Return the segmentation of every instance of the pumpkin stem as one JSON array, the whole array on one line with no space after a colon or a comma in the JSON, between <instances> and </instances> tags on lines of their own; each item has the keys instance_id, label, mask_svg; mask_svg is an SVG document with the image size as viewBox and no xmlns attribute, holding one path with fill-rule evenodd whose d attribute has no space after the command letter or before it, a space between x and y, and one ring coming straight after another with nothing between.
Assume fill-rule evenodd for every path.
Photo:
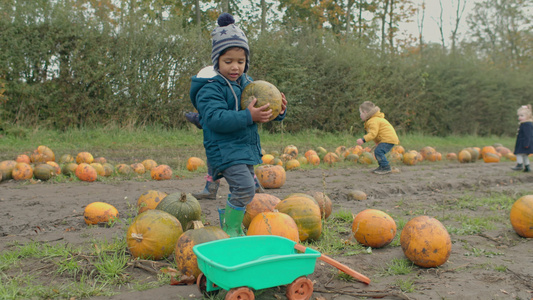
<instances>
[{"instance_id":1,"label":"pumpkin stem","mask_svg":"<svg viewBox=\"0 0 533 300\"><path fill-rule=\"evenodd\" d=\"M138 242L142 242L143 238L143 235L139 233L133 233L131 234L132 238L133 238Z\"/></svg>"},{"instance_id":2,"label":"pumpkin stem","mask_svg":"<svg viewBox=\"0 0 533 300\"><path fill-rule=\"evenodd\" d=\"M180 197L180 201L183 202L187 202L187 194L185 193L181 193Z\"/></svg>"},{"instance_id":3,"label":"pumpkin stem","mask_svg":"<svg viewBox=\"0 0 533 300\"><path fill-rule=\"evenodd\" d=\"M186 230L193 229L198 229L204 227L202 221L198 220L193 220L188 223L187 226Z\"/></svg>"}]
</instances>

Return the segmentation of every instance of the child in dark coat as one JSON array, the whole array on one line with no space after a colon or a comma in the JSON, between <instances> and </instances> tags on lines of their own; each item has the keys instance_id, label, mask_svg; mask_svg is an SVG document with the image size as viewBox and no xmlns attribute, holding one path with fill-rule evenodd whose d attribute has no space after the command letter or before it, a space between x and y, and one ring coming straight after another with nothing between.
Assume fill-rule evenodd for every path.
<instances>
[{"instance_id":1,"label":"child in dark coat","mask_svg":"<svg viewBox=\"0 0 533 300\"><path fill-rule=\"evenodd\" d=\"M511 169L519 171L522 170L525 172L530 172L530 164L529 160L528 155L533 153L533 123L532 108L530 104L519 107L517 111L519 126L516 140L514 153L516 156L517 161L517 165Z\"/></svg>"}]
</instances>

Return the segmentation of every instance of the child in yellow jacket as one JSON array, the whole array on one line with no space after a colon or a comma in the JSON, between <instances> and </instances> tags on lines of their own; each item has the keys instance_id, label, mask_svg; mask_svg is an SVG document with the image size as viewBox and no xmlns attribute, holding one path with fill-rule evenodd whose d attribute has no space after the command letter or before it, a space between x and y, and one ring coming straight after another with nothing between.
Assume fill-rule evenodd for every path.
<instances>
[{"instance_id":1,"label":"child in yellow jacket","mask_svg":"<svg viewBox=\"0 0 533 300\"><path fill-rule=\"evenodd\" d=\"M362 145L366 142L373 140L377 146L374 151L379 167L372 171L377 174L387 174L391 172L391 168L385 155L396 145L399 144L399 140L395 130L391 124L385 119L385 115L380 110L380 108L370 101L364 101L359 108L361 118L364 122L364 126L366 134L357 140L357 145Z\"/></svg>"}]
</instances>

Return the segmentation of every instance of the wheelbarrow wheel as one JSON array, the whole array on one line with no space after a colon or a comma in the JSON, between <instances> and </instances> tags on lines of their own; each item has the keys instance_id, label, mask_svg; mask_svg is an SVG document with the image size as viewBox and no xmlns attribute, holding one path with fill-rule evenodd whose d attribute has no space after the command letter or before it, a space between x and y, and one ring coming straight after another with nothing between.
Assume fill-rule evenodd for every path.
<instances>
[{"instance_id":1,"label":"wheelbarrow wheel","mask_svg":"<svg viewBox=\"0 0 533 300\"><path fill-rule=\"evenodd\" d=\"M197 286L199 290L204 296L209 297L217 295L220 291L221 290L207 291L207 280L206 276L202 273L200 273L197 278Z\"/></svg>"},{"instance_id":2,"label":"wheelbarrow wheel","mask_svg":"<svg viewBox=\"0 0 533 300\"><path fill-rule=\"evenodd\" d=\"M302 276L293 281L292 283L287 286L286 295L289 300L307 300L311 298L313 291L313 284L311 280L304 276Z\"/></svg>"},{"instance_id":3,"label":"wheelbarrow wheel","mask_svg":"<svg viewBox=\"0 0 533 300\"><path fill-rule=\"evenodd\" d=\"M234 288L229 291L228 292L225 297L225 300L254 300L255 298L253 291L251 290L247 287L240 287L238 288Z\"/></svg>"}]
</instances>

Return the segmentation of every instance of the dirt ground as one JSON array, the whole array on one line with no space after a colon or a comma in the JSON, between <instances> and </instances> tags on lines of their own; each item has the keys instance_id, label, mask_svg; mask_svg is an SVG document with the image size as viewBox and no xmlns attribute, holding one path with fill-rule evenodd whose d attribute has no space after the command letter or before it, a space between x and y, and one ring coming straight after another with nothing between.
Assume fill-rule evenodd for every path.
<instances>
[{"instance_id":1,"label":"dirt ground","mask_svg":"<svg viewBox=\"0 0 533 300\"><path fill-rule=\"evenodd\" d=\"M372 298L395 299L533 299L533 239L519 238L507 220L480 234L468 235L451 234L453 246L449 260L441 267L428 269L416 267L410 275L382 275L392 259L405 257L400 247L390 245L380 249L373 249L372 253L347 256L339 255L331 257L369 277L372 281L369 286L354 280L340 280L335 268L317 259L315 271L308 277L315 282L312 299L364 299ZM449 216L464 215L472 218L485 217L490 214L508 215L508 211L494 211L487 207L471 208L453 207L456 200L467 196L486 197L497 192L514 197L521 194L533 194L533 173L511 172L512 162L488 164L479 161L468 165L455 162L425 163L414 166L399 166L401 172L382 176L373 174L365 167L300 170L287 172L286 184L282 188L266 190L280 199L291 193L318 190L327 192L334 205L334 211L344 209L356 214L365 208L375 208L407 220L422 214L437 217L446 226L461 227L461 222ZM31 240L52 243L68 243L72 245L86 245L93 239L108 239L125 234L126 228L123 221L110 228L85 226L82 215L84 207L94 201L108 202L118 209L122 218L131 217L131 207L142 193L150 189L171 193L176 191L193 192L199 190L204 184L203 174L190 179L175 178L167 181L136 180L108 183L99 182L37 183L33 184L10 181L0 182L0 250L8 249L13 241L26 242ZM169 285L145 291L122 290L114 299L202 299L196 285L178 286ZM201 206L207 220L213 224L218 222L217 207L223 207L228 190L228 185L223 180L217 201L200 200ZM285 286L256 291L256 299L285 299ZM132 268L127 271L137 279L153 280L154 274L138 268ZM347 193L354 189L366 192L369 199L362 201L348 200ZM413 280L415 292L402 293L398 287L398 281ZM35 272L47 281L50 274ZM447 204L450 210L444 211L436 209ZM351 228L346 228L346 238L349 239ZM480 255L474 255L473 249L482 250ZM503 271L497 266L506 266Z\"/></svg>"}]
</instances>

